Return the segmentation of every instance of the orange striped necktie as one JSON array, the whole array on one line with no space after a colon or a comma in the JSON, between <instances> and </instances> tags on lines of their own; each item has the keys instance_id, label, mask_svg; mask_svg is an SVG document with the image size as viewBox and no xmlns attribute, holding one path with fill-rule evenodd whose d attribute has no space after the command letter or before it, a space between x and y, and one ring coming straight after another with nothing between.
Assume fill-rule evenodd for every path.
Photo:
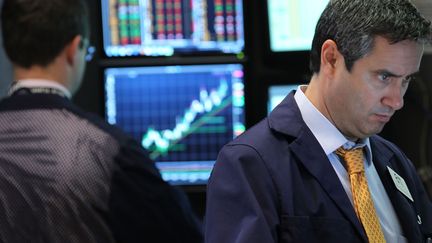
<instances>
[{"instance_id":1,"label":"orange striped necktie","mask_svg":"<svg viewBox=\"0 0 432 243\"><path fill-rule=\"evenodd\" d=\"M347 150L341 147L336 150L336 154L340 156L346 163L346 165L349 176L355 211L365 231L370 243L386 243L377 214L370 193L363 163L363 148L359 147L349 150Z\"/></svg>"}]
</instances>

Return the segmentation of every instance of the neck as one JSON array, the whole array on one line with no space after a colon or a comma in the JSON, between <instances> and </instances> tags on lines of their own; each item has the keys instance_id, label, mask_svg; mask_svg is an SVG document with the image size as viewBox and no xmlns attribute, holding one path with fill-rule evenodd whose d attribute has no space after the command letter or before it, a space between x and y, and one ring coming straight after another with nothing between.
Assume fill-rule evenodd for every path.
<instances>
[{"instance_id":1,"label":"neck","mask_svg":"<svg viewBox=\"0 0 432 243\"><path fill-rule=\"evenodd\" d=\"M331 114L332 114L329 109L328 99L326 99L327 91L328 89L326 80L322 79L324 78L318 74L314 74L305 92L306 96L319 112L331 122L336 128L340 130L337 125ZM353 141L357 140L358 139L348 138L347 136L347 139ZM343 134L342 130L341 133Z\"/></svg>"},{"instance_id":2,"label":"neck","mask_svg":"<svg viewBox=\"0 0 432 243\"><path fill-rule=\"evenodd\" d=\"M316 74L315 73L312 77L310 82L305 92L305 95L309 100L325 117L331 121L332 121L325 103L323 95L324 91L325 88L323 84L324 83L321 79L320 81L320 76Z\"/></svg>"},{"instance_id":3,"label":"neck","mask_svg":"<svg viewBox=\"0 0 432 243\"><path fill-rule=\"evenodd\" d=\"M57 78L56 75L52 75L51 73L47 72L42 68L38 67L34 67L27 69L16 67L14 71L15 80L34 79L39 79L52 80L58 82L59 82L58 76Z\"/></svg>"},{"instance_id":4,"label":"neck","mask_svg":"<svg viewBox=\"0 0 432 243\"><path fill-rule=\"evenodd\" d=\"M64 73L65 73L61 67L61 65L50 64L45 67L37 65L34 65L28 68L24 68L19 66L14 65L14 76L16 81L20 80L29 79L38 79L49 80L58 83L63 86L69 89Z\"/></svg>"}]
</instances>

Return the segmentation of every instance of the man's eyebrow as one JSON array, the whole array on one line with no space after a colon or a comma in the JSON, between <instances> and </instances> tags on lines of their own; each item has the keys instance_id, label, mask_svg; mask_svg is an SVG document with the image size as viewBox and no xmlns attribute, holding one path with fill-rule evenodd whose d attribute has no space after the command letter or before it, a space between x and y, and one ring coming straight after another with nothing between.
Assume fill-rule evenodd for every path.
<instances>
[{"instance_id":1,"label":"man's eyebrow","mask_svg":"<svg viewBox=\"0 0 432 243\"><path fill-rule=\"evenodd\" d=\"M384 69L378 69L380 70L376 70L375 73L380 74L385 74L390 77L394 77L399 78L403 77L403 75L399 75L392 72L388 70ZM415 72L410 74L405 77L413 77L418 76L420 72L418 71Z\"/></svg>"},{"instance_id":2,"label":"man's eyebrow","mask_svg":"<svg viewBox=\"0 0 432 243\"><path fill-rule=\"evenodd\" d=\"M381 69L373 71L378 74L385 74L390 77L394 77L398 78L403 76L401 75L399 75L392 72L388 70L384 69Z\"/></svg>"}]
</instances>

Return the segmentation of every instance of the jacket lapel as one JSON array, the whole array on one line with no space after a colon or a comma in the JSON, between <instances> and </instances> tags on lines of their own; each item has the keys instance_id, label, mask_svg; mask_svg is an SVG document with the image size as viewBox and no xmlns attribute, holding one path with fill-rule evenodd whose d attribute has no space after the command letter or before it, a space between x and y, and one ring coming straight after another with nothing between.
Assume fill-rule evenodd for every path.
<instances>
[{"instance_id":1,"label":"jacket lapel","mask_svg":"<svg viewBox=\"0 0 432 243\"><path fill-rule=\"evenodd\" d=\"M364 230L357 217L351 203L348 198L345 191L342 186L337 175L324 152L309 129L305 128L303 134L292 144L291 148L301 162L316 179L343 214L352 224L358 233L359 233L365 242L367 239Z\"/></svg>"},{"instance_id":2,"label":"jacket lapel","mask_svg":"<svg viewBox=\"0 0 432 243\"><path fill-rule=\"evenodd\" d=\"M277 131L296 138L294 142L290 145L290 148L298 158L298 159L304 166L316 179L335 204L340 210L349 222L350 221L355 229L365 242L368 242L363 228L360 223L342 185L339 180L338 177L331 164L318 142L313 135L302 119L301 114L295 101L292 93L285 98L285 100L269 115L269 123L271 128Z\"/></svg>"},{"instance_id":3,"label":"jacket lapel","mask_svg":"<svg viewBox=\"0 0 432 243\"><path fill-rule=\"evenodd\" d=\"M404 173L399 166L400 162L397 162L397 157L393 152L382 144L380 146L375 139L371 138L371 148L373 152L373 159L374 165L379 175L392 204L397 215L405 237L408 239L408 242L422 242L421 233L417 224L417 217L413 203L402 194L396 187L389 173L388 166L405 179L409 188L408 178L404 177Z\"/></svg>"}]
</instances>

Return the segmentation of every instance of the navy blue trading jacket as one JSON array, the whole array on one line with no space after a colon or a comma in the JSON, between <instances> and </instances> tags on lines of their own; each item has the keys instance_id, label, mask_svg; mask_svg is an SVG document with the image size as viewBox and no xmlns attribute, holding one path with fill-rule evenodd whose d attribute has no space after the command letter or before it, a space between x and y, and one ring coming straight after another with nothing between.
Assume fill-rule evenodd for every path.
<instances>
[{"instance_id":1,"label":"navy blue trading jacket","mask_svg":"<svg viewBox=\"0 0 432 243\"><path fill-rule=\"evenodd\" d=\"M320 145L302 119L292 92L268 117L227 145L220 152L208 185L205 230L205 243L291 243L295 242L302 243L354 243L367 242L367 237L343 188L337 175ZM396 212L405 238L411 243L424 243L428 237L432 237L432 204L426 193L413 165L396 146L378 136L372 136L370 140L374 164ZM402 194L396 187L391 178L387 166L391 168L404 179L413 197L413 202Z\"/></svg>"}]
</instances>

